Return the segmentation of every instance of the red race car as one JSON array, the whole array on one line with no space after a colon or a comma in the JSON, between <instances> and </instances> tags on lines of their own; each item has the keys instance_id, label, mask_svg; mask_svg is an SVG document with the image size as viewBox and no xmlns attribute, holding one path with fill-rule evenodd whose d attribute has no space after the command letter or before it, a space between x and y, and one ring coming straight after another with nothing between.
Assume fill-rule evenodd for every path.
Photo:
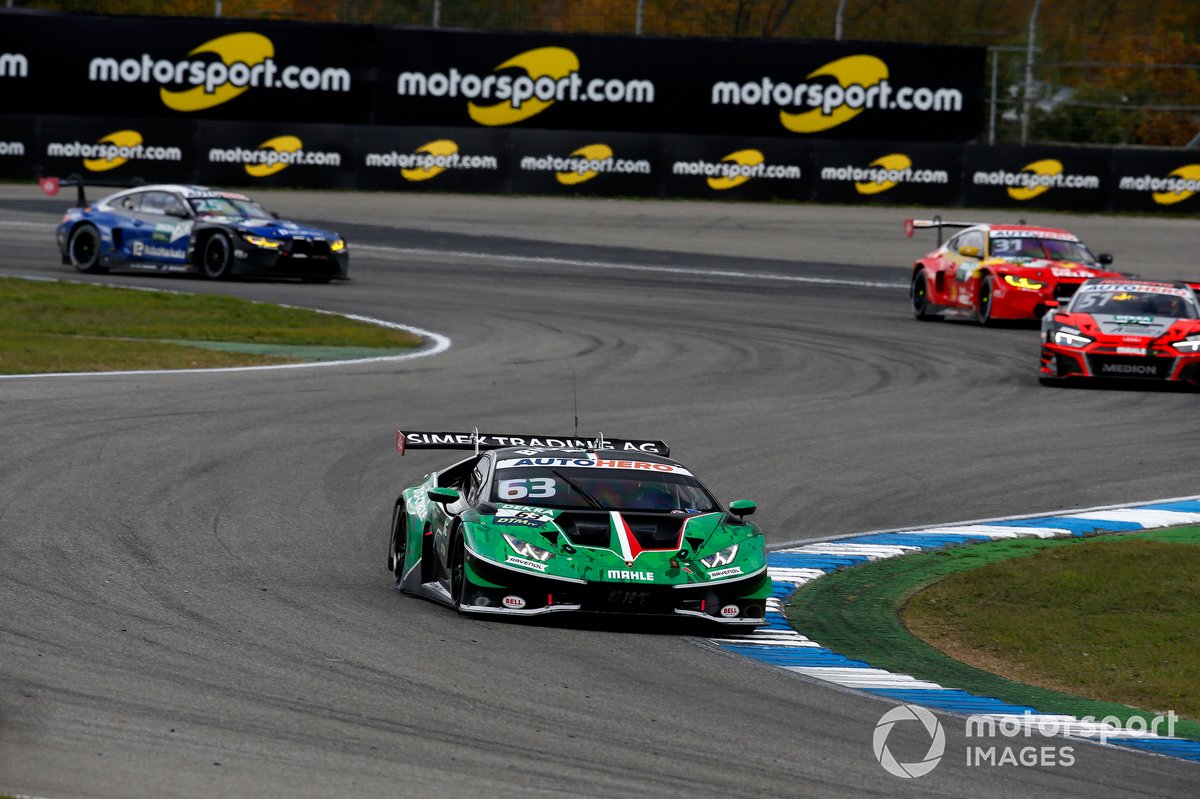
<instances>
[{"instance_id":1,"label":"red race car","mask_svg":"<svg viewBox=\"0 0 1200 799\"><path fill-rule=\"evenodd\" d=\"M910 293L913 312L917 319L974 318L985 326L999 320L1031 320L1043 317L1051 301L1065 302L1085 280L1096 277L1119 277L1123 274L1105 269L1113 261L1111 254L1094 255L1082 241L1066 230L1025 225L1006 225L943 221L938 216L931 220L905 220L905 231L910 238L916 229L937 228L939 247L914 263ZM942 228L966 228L942 244Z\"/></svg>"},{"instance_id":2,"label":"red race car","mask_svg":"<svg viewBox=\"0 0 1200 799\"><path fill-rule=\"evenodd\" d=\"M1160 381L1200 387L1200 307L1195 292L1197 284L1129 279L1089 279L1078 290L1064 309L1053 308L1043 317L1040 380L1044 385L1060 385L1076 378Z\"/></svg>"}]
</instances>

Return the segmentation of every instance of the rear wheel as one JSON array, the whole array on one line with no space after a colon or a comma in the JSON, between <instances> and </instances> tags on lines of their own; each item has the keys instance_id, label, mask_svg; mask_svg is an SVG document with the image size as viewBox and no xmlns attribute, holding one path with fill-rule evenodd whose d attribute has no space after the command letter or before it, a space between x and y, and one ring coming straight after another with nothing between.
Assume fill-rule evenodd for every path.
<instances>
[{"instance_id":1,"label":"rear wheel","mask_svg":"<svg viewBox=\"0 0 1200 799\"><path fill-rule=\"evenodd\" d=\"M990 326L994 324L993 313L993 303L992 280L990 276L983 278L979 290L977 314L980 323L985 326Z\"/></svg>"},{"instance_id":2,"label":"rear wheel","mask_svg":"<svg viewBox=\"0 0 1200 799\"><path fill-rule=\"evenodd\" d=\"M96 273L107 272L107 269L100 266L100 238L98 229L90 223L85 223L74 229L70 236L68 243L68 256L71 263L79 272L88 273Z\"/></svg>"},{"instance_id":3,"label":"rear wheel","mask_svg":"<svg viewBox=\"0 0 1200 799\"><path fill-rule=\"evenodd\" d=\"M461 608L466 586L466 568L465 545L461 536L455 536L451 549L450 569L450 590L452 603L455 609L461 613Z\"/></svg>"},{"instance_id":4,"label":"rear wheel","mask_svg":"<svg viewBox=\"0 0 1200 799\"><path fill-rule=\"evenodd\" d=\"M930 312L931 306L928 295L928 284L924 270L917 270L913 277L910 289L910 297L914 315L918 320L925 321L940 319L941 317Z\"/></svg>"},{"instance_id":5,"label":"rear wheel","mask_svg":"<svg viewBox=\"0 0 1200 799\"><path fill-rule=\"evenodd\" d=\"M233 247L228 235L223 232L216 232L207 238L204 243L201 254L203 271L206 277L216 280L225 280L230 278L232 274L233 256Z\"/></svg>"},{"instance_id":6,"label":"rear wheel","mask_svg":"<svg viewBox=\"0 0 1200 799\"><path fill-rule=\"evenodd\" d=\"M395 506L392 517L390 542L389 546L388 567L395 575L398 582L403 576L407 543L407 519L404 505L398 502Z\"/></svg>"}]
</instances>

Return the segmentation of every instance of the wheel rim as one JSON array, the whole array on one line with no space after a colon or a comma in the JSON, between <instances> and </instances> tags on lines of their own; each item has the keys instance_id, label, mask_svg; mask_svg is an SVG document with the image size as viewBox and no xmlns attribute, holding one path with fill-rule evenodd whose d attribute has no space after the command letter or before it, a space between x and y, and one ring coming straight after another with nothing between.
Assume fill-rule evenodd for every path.
<instances>
[{"instance_id":1,"label":"wheel rim","mask_svg":"<svg viewBox=\"0 0 1200 799\"><path fill-rule=\"evenodd\" d=\"M90 265L95 255L96 249L96 245L95 238L89 230L84 230L76 234L72 248L72 254L77 264L84 266Z\"/></svg>"},{"instance_id":2,"label":"wheel rim","mask_svg":"<svg viewBox=\"0 0 1200 799\"><path fill-rule=\"evenodd\" d=\"M456 545L451 568L451 595L453 603L456 608L462 604L462 600L465 583L465 558L461 545Z\"/></svg>"},{"instance_id":3,"label":"wheel rim","mask_svg":"<svg viewBox=\"0 0 1200 799\"><path fill-rule=\"evenodd\" d=\"M991 284L989 280L985 280L982 284L980 289L979 304L979 316L982 321L986 322L990 320L991 300Z\"/></svg>"},{"instance_id":4,"label":"wheel rim","mask_svg":"<svg viewBox=\"0 0 1200 799\"><path fill-rule=\"evenodd\" d=\"M226 259L226 247L223 239L219 237L213 237L207 244L205 250L205 265L208 272L215 275L223 272Z\"/></svg>"},{"instance_id":5,"label":"wheel rim","mask_svg":"<svg viewBox=\"0 0 1200 799\"><path fill-rule=\"evenodd\" d=\"M911 286L910 295L914 311L921 315L925 312L927 304L926 289L924 277L923 273L918 273L914 278Z\"/></svg>"},{"instance_id":6,"label":"wheel rim","mask_svg":"<svg viewBox=\"0 0 1200 799\"><path fill-rule=\"evenodd\" d=\"M393 522L390 549L390 567L399 579L402 575L404 565L407 545L407 537L406 532L400 529L404 526L403 511L397 506Z\"/></svg>"}]
</instances>

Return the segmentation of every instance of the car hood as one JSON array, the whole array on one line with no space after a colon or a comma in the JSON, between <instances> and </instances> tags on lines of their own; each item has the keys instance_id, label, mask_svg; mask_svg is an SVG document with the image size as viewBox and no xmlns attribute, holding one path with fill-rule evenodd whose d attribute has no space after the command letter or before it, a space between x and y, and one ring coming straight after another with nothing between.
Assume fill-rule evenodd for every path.
<instances>
[{"instance_id":1,"label":"car hood","mask_svg":"<svg viewBox=\"0 0 1200 799\"><path fill-rule=\"evenodd\" d=\"M1180 335L1200 332L1200 320L1182 320L1172 317L1145 315L1075 314L1060 317L1058 321L1062 324L1074 326L1086 333L1097 332L1107 336L1119 336L1127 339L1134 337L1148 339L1160 337L1169 332Z\"/></svg>"},{"instance_id":2,"label":"car hood","mask_svg":"<svg viewBox=\"0 0 1200 799\"><path fill-rule=\"evenodd\" d=\"M993 257L983 261L984 265L1006 266L1039 270L1049 270L1054 277L1066 277L1083 280L1088 278L1105 276L1111 273L1096 264L1071 261L1036 258L1007 258Z\"/></svg>"},{"instance_id":3,"label":"car hood","mask_svg":"<svg viewBox=\"0 0 1200 799\"><path fill-rule=\"evenodd\" d=\"M579 582L616 582L683 586L745 579L761 573L766 567L765 541L756 526L730 518L723 512L689 514L556 510L528 506L502 504L473 510L462 515L467 542L475 556L529 575ZM553 557L541 561L519 551L505 536L552 553ZM707 568L700 560L736 545L738 550L727 561Z\"/></svg>"},{"instance_id":4,"label":"car hood","mask_svg":"<svg viewBox=\"0 0 1200 799\"><path fill-rule=\"evenodd\" d=\"M335 232L286 220L233 217L210 217L203 217L201 221L230 225L239 231L271 238L318 238L332 241L339 237Z\"/></svg>"}]
</instances>

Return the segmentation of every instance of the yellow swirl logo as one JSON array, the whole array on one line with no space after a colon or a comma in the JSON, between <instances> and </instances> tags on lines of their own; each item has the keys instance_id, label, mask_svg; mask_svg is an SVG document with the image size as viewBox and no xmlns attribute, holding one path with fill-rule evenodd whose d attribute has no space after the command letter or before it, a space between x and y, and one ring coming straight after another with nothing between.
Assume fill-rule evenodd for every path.
<instances>
[{"instance_id":1,"label":"yellow swirl logo","mask_svg":"<svg viewBox=\"0 0 1200 799\"><path fill-rule=\"evenodd\" d=\"M105 153L104 157L84 159L83 164L86 169L93 172L100 172L115 169L128 162L142 144L144 139L139 132L132 130L120 130L109 134L97 140L99 145L105 145L100 151Z\"/></svg>"},{"instance_id":2,"label":"yellow swirl logo","mask_svg":"<svg viewBox=\"0 0 1200 799\"><path fill-rule=\"evenodd\" d=\"M883 156L871 162L869 166L880 170L881 178L872 181L862 182L855 182L855 188L858 193L866 195L872 195L881 193L895 187L899 181L890 179L888 172L898 173L911 168L912 162L908 156L898 153Z\"/></svg>"},{"instance_id":3,"label":"yellow swirl logo","mask_svg":"<svg viewBox=\"0 0 1200 799\"><path fill-rule=\"evenodd\" d=\"M418 166L401 169L401 174L404 179L415 182L432 179L446 170L456 161L459 150L457 143L448 139L442 139L427 143L415 149L414 161Z\"/></svg>"},{"instance_id":4,"label":"yellow swirl logo","mask_svg":"<svg viewBox=\"0 0 1200 799\"><path fill-rule=\"evenodd\" d=\"M761 151L754 149L745 149L728 154L721 159L721 163L733 165L730 169L726 170L727 174L717 177L707 177L708 186L715 190L727 190L743 184L750 180L753 175L761 169L759 165L764 164L765 158Z\"/></svg>"},{"instance_id":5,"label":"yellow swirl logo","mask_svg":"<svg viewBox=\"0 0 1200 799\"><path fill-rule=\"evenodd\" d=\"M1178 168L1168 174L1168 178L1175 178L1181 183L1186 182L1185 187L1173 191L1157 192L1151 194L1154 202L1161 205L1172 205L1183 201L1196 194L1196 187L1200 182L1200 164L1190 164Z\"/></svg>"},{"instance_id":6,"label":"yellow swirl logo","mask_svg":"<svg viewBox=\"0 0 1200 799\"><path fill-rule=\"evenodd\" d=\"M287 168L291 162L287 157L278 155L284 153L295 153L301 150L303 146L302 140L292 135L282 135L263 142L258 146L259 150L270 151L263 163L245 164L245 171L252 177L260 178L275 174Z\"/></svg>"},{"instance_id":7,"label":"yellow swirl logo","mask_svg":"<svg viewBox=\"0 0 1200 799\"><path fill-rule=\"evenodd\" d=\"M569 157L584 160L588 162L602 162L613 157L613 150L607 144L593 144L581 147L571 153ZM600 173L592 168L585 171L564 171L556 173L556 180L563 185L576 185L592 179Z\"/></svg>"},{"instance_id":8,"label":"yellow swirl logo","mask_svg":"<svg viewBox=\"0 0 1200 799\"><path fill-rule=\"evenodd\" d=\"M1037 176L1029 181L1029 185L1018 187L1008 187L1007 192L1012 199L1020 201L1026 201L1042 194L1049 190L1056 182L1053 177L1059 175L1063 172L1063 164L1055 159L1042 159L1023 166L1021 172Z\"/></svg>"},{"instance_id":9,"label":"yellow swirl logo","mask_svg":"<svg viewBox=\"0 0 1200 799\"><path fill-rule=\"evenodd\" d=\"M872 89L890 77L887 65L877 57L866 55L855 55L845 57L829 63L808 74L807 79L822 77L832 77L842 89L840 93L825 92L825 98L840 97L840 104L830 109L817 108L801 113L780 112L780 121L785 128L798 133L810 133L824 131L842 124L859 115L865 108L862 99L868 96ZM861 95L858 102L853 102L852 94Z\"/></svg>"},{"instance_id":10,"label":"yellow swirl logo","mask_svg":"<svg viewBox=\"0 0 1200 799\"><path fill-rule=\"evenodd\" d=\"M512 99L483 107L473 102L468 103L468 111L471 118L480 125L497 126L513 124L537 115L553 104L558 82L579 70L580 64L576 55L570 50L559 47L541 47L519 54L498 65L493 72L499 72L509 69L520 69L526 74L512 81ZM550 87L549 97L544 97L548 92L538 90L542 87Z\"/></svg>"},{"instance_id":11,"label":"yellow swirl logo","mask_svg":"<svg viewBox=\"0 0 1200 799\"><path fill-rule=\"evenodd\" d=\"M222 36L200 45L187 54L193 56L203 53L212 53L218 56L225 69L214 70L210 68L205 71L205 83L184 91L171 91L160 87L160 98L165 105L173 110L187 112L208 109L238 97L248 89L256 67L262 65L274 56L274 44L260 33L242 32ZM239 86L230 78L240 77L234 73L245 71L246 79L235 81L243 84Z\"/></svg>"}]
</instances>

